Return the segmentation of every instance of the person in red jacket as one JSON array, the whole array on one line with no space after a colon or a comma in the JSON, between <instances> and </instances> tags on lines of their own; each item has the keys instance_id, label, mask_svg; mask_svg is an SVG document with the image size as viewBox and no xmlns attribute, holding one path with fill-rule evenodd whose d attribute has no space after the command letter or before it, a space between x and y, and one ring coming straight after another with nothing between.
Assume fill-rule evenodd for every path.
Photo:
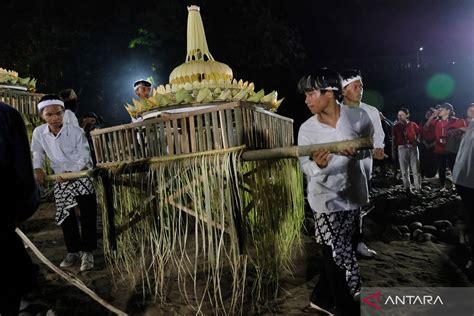
<instances>
[{"instance_id":1,"label":"person in red jacket","mask_svg":"<svg viewBox=\"0 0 474 316\"><path fill-rule=\"evenodd\" d=\"M421 191L421 181L419 157L419 153L417 145L420 133L418 125L416 123L409 120L410 113L407 108L402 107L398 112L398 120L392 128L392 144L398 152L400 168L404 187L408 194L412 194L410 179L410 168L413 175L414 187L417 192Z\"/></svg>"},{"instance_id":2,"label":"person in red jacket","mask_svg":"<svg viewBox=\"0 0 474 316\"><path fill-rule=\"evenodd\" d=\"M454 107L449 103L443 103L437 111L433 112L432 116L428 120L424 127L427 130L434 131L435 139L435 144L434 151L437 157L438 163L438 172L440 183L441 191L447 191L446 182L446 166L452 171L455 162L456 154L447 152L445 148L447 142L448 134L456 130L466 127L466 122L465 120L454 117Z\"/></svg>"},{"instance_id":3,"label":"person in red jacket","mask_svg":"<svg viewBox=\"0 0 474 316\"><path fill-rule=\"evenodd\" d=\"M436 176L437 170L437 158L435 155L434 150L435 140L434 129L429 128L425 128L427 122L433 113L437 109L438 105L435 107L430 107L426 112L423 120L418 123L420 131L420 140L419 144L420 158L420 172L423 177L431 178Z\"/></svg>"}]
</instances>

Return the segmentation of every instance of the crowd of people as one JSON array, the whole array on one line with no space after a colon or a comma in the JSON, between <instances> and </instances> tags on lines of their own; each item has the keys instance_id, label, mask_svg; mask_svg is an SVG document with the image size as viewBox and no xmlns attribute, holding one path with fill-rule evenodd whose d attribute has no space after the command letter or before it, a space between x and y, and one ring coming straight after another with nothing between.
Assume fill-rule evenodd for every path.
<instances>
[{"instance_id":1,"label":"crowd of people","mask_svg":"<svg viewBox=\"0 0 474 316\"><path fill-rule=\"evenodd\" d=\"M412 175L415 193L421 193L421 181L422 175L426 177L433 177L438 174L440 192L446 192L451 191L455 188L446 182L446 170L448 169L452 172L461 141L470 123L474 117L474 104L469 105L467 111L466 118L456 118L454 108L450 103L442 103L428 110L425 116L426 120L418 124L410 120L410 111L406 108L400 108L398 112L398 119L393 127L392 140L393 150L395 159L399 164L405 190L409 194L413 194L410 178L410 171Z\"/></svg>"},{"instance_id":2,"label":"crowd of people","mask_svg":"<svg viewBox=\"0 0 474 316\"><path fill-rule=\"evenodd\" d=\"M300 158L300 163L307 180L307 198L314 215L316 243L321 244L324 262L319 279L311 295L308 310L327 314L356 315L359 311L358 298L361 286L358 257L374 257L378 253L365 245L362 233L363 218L370 209L370 186L372 175L373 159L382 160L387 159L385 142L387 131L382 123L385 118L376 108L362 102L363 83L360 71L348 70L340 74L325 67L302 78L298 84L299 91L305 94L305 102L313 115L300 126L297 145L317 144L366 137L374 137L374 150L358 150L350 148L334 153L324 150L317 150L310 156ZM0 232L1 241L17 258L10 263L21 265L26 272L18 278L7 272L16 270L12 267L0 270L7 285L3 289L13 289L1 294L1 314L9 315L18 310L20 298L31 283L31 262L15 231L16 225L33 214L39 203L38 187L45 183L44 162L48 159L58 180L53 184L56 210L55 221L62 228L67 254L59 266L68 268L80 262L80 272L94 268L93 252L97 246L97 201L91 179L87 178L66 181L60 174L91 169L96 165L90 132L103 124L103 118L91 112L77 120L78 97L73 89L66 89L55 95L44 95L36 106L45 123L34 130L30 148L21 117L17 111L5 104L0 104L0 167L5 176L0 191L16 203L14 211L5 215ZM436 161L440 191L454 190L446 184L446 168L452 170L452 182L466 207L472 228L474 223L474 103L469 105L466 118L456 118L452 104L444 103L428 110L425 121L418 124L411 120L409 108L401 107L397 114L397 120L389 132L392 139L392 156L399 164L404 188L408 194L418 194L422 188L422 175L431 177L436 174L423 172L423 166L432 160ZM151 90L151 82L139 79L133 86L137 97L147 97Z\"/></svg>"},{"instance_id":3,"label":"crowd of people","mask_svg":"<svg viewBox=\"0 0 474 316\"><path fill-rule=\"evenodd\" d=\"M360 313L358 301L361 287L361 282L357 257L373 257L378 254L364 244L362 233L363 217L370 208L369 197L373 159L385 160L384 142L385 134L381 121L386 119L376 108L362 102L363 86L362 77L359 71L349 70L340 73L324 67L300 79L298 86L300 92L305 94L305 103L313 115L301 125L298 135L298 145L318 144L374 136L374 149L357 151L353 148L334 153L320 149L309 156L300 158L301 168L306 177L308 202L314 216L316 242L321 245L324 262L319 278L310 297L310 304L305 308L305 312L315 312L326 315L356 315ZM418 124L410 120L410 110L404 106L398 110L396 123L389 129L392 145L392 157L399 165L404 188L409 195L418 194L422 191L422 177L420 167L420 148L423 153L422 165L429 164L436 165L439 179L439 191L454 193L452 186L447 186L446 169L452 170L452 180L466 208L466 215L469 221L468 235L473 236L474 219L474 104L469 105L466 119L455 118L454 107L447 102L429 109L425 122ZM431 171L431 177L436 175Z\"/></svg>"}]
</instances>

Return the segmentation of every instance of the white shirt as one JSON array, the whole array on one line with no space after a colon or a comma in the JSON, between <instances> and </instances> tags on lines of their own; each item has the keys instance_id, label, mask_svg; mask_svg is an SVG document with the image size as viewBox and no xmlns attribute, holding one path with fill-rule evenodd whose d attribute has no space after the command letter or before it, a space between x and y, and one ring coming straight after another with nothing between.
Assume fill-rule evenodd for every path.
<instances>
[{"instance_id":1,"label":"white shirt","mask_svg":"<svg viewBox=\"0 0 474 316\"><path fill-rule=\"evenodd\" d=\"M379 110L375 107L362 102L361 101L359 107L365 111L366 111L374 127L374 148L383 148L385 147L384 142L385 134L382 127ZM350 107L352 106L347 106Z\"/></svg>"},{"instance_id":2,"label":"white shirt","mask_svg":"<svg viewBox=\"0 0 474 316\"><path fill-rule=\"evenodd\" d=\"M474 188L474 120L470 122L461 142L456 158L455 164L453 170L453 182L459 185L470 188Z\"/></svg>"},{"instance_id":3,"label":"white shirt","mask_svg":"<svg viewBox=\"0 0 474 316\"><path fill-rule=\"evenodd\" d=\"M333 154L327 166L321 170L308 156L299 158L302 169L308 179L308 185L307 192L309 204L314 211L320 213L354 210L368 203L368 190L366 177L360 159L368 155L370 151L361 151L356 158ZM316 114L301 125L298 135L298 146L347 140L364 137L373 137L373 126L366 112L358 108L349 108L341 105L340 115L335 128L319 122Z\"/></svg>"},{"instance_id":4,"label":"white shirt","mask_svg":"<svg viewBox=\"0 0 474 316\"><path fill-rule=\"evenodd\" d=\"M365 111L368 115L373 125L374 129L374 148L385 148L384 142L385 134L382 127L379 110L375 107L362 102L361 101L359 107ZM364 170L365 168L366 175L370 180L372 176L373 160L371 155L363 160ZM346 106L349 107L351 106Z\"/></svg>"},{"instance_id":5,"label":"white shirt","mask_svg":"<svg viewBox=\"0 0 474 316\"><path fill-rule=\"evenodd\" d=\"M40 125L33 131L31 147L33 158L33 169L42 168L46 155L51 162L51 166L56 174L66 172L64 171L76 172L93 167L88 143L83 130L80 128L72 125L64 124L60 131L56 136L50 132L47 124Z\"/></svg>"},{"instance_id":6,"label":"white shirt","mask_svg":"<svg viewBox=\"0 0 474 316\"><path fill-rule=\"evenodd\" d=\"M75 127L80 127L76 115L71 111L72 110L66 109L63 116L63 124L67 124L77 126Z\"/></svg>"}]
</instances>

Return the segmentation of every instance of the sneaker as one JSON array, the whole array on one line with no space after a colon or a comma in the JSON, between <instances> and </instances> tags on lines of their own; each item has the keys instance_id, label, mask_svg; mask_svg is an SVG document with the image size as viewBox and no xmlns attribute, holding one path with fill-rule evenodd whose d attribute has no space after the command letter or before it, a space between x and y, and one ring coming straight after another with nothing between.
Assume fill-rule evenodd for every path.
<instances>
[{"instance_id":1,"label":"sneaker","mask_svg":"<svg viewBox=\"0 0 474 316\"><path fill-rule=\"evenodd\" d=\"M91 270L94 266L94 258L92 253L90 252L83 252L81 258L81 262L80 271L82 271Z\"/></svg>"},{"instance_id":2,"label":"sneaker","mask_svg":"<svg viewBox=\"0 0 474 316\"><path fill-rule=\"evenodd\" d=\"M359 242L357 246L357 253L363 256L363 257L372 258L376 256L377 255L376 251L373 250L368 248L366 244L362 242Z\"/></svg>"},{"instance_id":3,"label":"sneaker","mask_svg":"<svg viewBox=\"0 0 474 316\"><path fill-rule=\"evenodd\" d=\"M77 262L78 262L80 258L80 253L78 252L74 252L76 253L68 253L64 260L60 263L60 267L68 267L72 266Z\"/></svg>"},{"instance_id":4,"label":"sneaker","mask_svg":"<svg viewBox=\"0 0 474 316\"><path fill-rule=\"evenodd\" d=\"M331 316L335 316L335 314L319 306L312 302L310 302L308 306L304 309L303 310L304 313L309 313L314 314L315 312L319 315Z\"/></svg>"}]
</instances>

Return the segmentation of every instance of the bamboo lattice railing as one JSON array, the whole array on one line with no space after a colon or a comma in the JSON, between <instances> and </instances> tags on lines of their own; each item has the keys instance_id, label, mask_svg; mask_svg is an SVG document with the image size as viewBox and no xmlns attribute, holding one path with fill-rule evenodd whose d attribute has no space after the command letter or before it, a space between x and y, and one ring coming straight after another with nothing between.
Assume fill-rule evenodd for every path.
<instances>
[{"instance_id":1,"label":"bamboo lattice railing","mask_svg":"<svg viewBox=\"0 0 474 316\"><path fill-rule=\"evenodd\" d=\"M249 149L261 149L291 146L293 142L293 120L265 110L252 104L243 102L232 102L194 111L170 114L140 122L96 130L91 133L98 165L103 167L120 162L129 162L156 157L178 155L231 148L244 145Z\"/></svg>"},{"instance_id":2,"label":"bamboo lattice railing","mask_svg":"<svg viewBox=\"0 0 474 316\"><path fill-rule=\"evenodd\" d=\"M0 101L8 104L16 109L23 114L34 114L34 115L38 114L37 105L43 94L34 93L12 89L6 88L0 88Z\"/></svg>"}]
</instances>

